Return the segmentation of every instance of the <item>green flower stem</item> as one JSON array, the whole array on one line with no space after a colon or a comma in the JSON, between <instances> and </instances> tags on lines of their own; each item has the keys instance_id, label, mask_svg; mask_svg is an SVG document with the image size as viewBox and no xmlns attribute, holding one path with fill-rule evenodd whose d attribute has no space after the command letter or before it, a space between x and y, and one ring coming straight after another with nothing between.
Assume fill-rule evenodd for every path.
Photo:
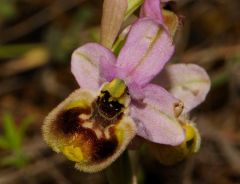
<instances>
[{"instance_id":1,"label":"green flower stem","mask_svg":"<svg viewBox=\"0 0 240 184\"><path fill-rule=\"evenodd\" d=\"M133 182L133 174L130 161L129 156L127 151L125 151L115 162L106 169L106 173L108 180L109 184L132 184Z\"/></svg>"},{"instance_id":2,"label":"green flower stem","mask_svg":"<svg viewBox=\"0 0 240 184\"><path fill-rule=\"evenodd\" d=\"M130 15L134 13L135 9L136 10L143 4L144 0L128 0L128 8L125 14L124 20L126 20Z\"/></svg>"},{"instance_id":3,"label":"green flower stem","mask_svg":"<svg viewBox=\"0 0 240 184\"><path fill-rule=\"evenodd\" d=\"M122 37L121 34L117 39L112 48L113 53L116 55L118 55L126 40L126 37Z\"/></svg>"},{"instance_id":4,"label":"green flower stem","mask_svg":"<svg viewBox=\"0 0 240 184\"><path fill-rule=\"evenodd\" d=\"M134 12L136 10L143 4L144 0L128 0L128 8L125 14L124 20L127 20ZM118 37L113 45L111 50L116 54L114 55L118 55L121 49L125 43L127 35L127 33L123 33L123 31Z\"/></svg>"}]
</instances>

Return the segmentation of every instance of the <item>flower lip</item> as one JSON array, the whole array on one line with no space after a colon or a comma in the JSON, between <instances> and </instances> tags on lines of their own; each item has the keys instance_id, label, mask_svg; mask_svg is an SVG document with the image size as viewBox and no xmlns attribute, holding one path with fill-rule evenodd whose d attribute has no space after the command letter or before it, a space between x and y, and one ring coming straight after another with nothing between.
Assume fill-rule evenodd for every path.
<instances>
[{"instance_id":1,"label":"flower lip","mask_svg":"<svg viewBox=\"0 0 240 184\"><path fill-rule=\"evenodd\" d=\"M59 115L56 121L58 125L60 125L59 130L66 134L72 134L68 136L74 136L74 134L78 134L82 136L83 141L87 139L91 146L91 150L90 152L92 161L99 162L114 154L118 145L118 141L114 131L114 127L110 127L108 133L109 133L109 137L108 139L105 135L99 139L96 132L94 131L99 128L98 127L94 127L98 124L98 119L95 119L96 123L93 122L92 127L85 127L86 125L85 124L89 121L85 121L78 117L84 112L80 107L75 107L75 108L64 111Z\"/></svg>"},{"instance_id":2,"label":"flower lip","mask_svg":"<svg viewBox=\"0 0 240 184\"><path fill-rule=\"evenodd\" d=\"M98 113L95 105L98 94L90 90L79 89L68 97L47 116L44 122L43 133L45 141L57 152L61 152L70 160L76 162L76 168L83 171L90 172L96 172L102 170L115 160L123 151L135 135L136 133L136 128L134 122L128 115L125 110L118 116L110 120L106 119Z\"/></svg>"},{"instance_id":3,"label":"flower lip","mask_svg":"<svg viewBox=\"0 0 240 184\"><path fill-rule=\"evenodd\" d=\"M170 14L162 14L160 7L156 8L155 3L159 4L159 0L146 0L145 10L151 13L149 17L141 18L132 25L125 43L117 57L111 51L96 43L89 43L79 48L73 53L72 60L72 71L81 88L77 93L69 97L56 108L46 119L43 127L45 139L48 143L56 152L61 152L71 160L77 162L75 167L82 171L93 172L100 171L114 161L123 151L136 134L137 134L155 143L176 146L182 144L186 137L183 129L179 122L179 119L185 109L189 110L205 98L206 92L209 84L207 79L205 87L199 95L195 94L195 91L200 90L202 85L196 84L186 85L185 77L176 77L171 80L177 84L185 83L178 88L170 88L171 94L163 88L149 83L163 68L174 52L174 47L172 38L178 23L177 17ZM190 66L181 66L187 71L191 71L193 75L198 74L196 79L201 81L204 71L198 68ZM171 35L163 23L155 20L164 18L161 16L169 16L165 22L169 28ZM58 123L62 132L59 134L52 133L52 129ZM171 75L180 72L179 67L175 67L169 72ZM185 143L191 147L192 141ZM187 94L193 92L191 99ZM85 101L86 95L92 96ZM176 96L180 91L180 96ZM197 103L194 102L198 99Z\"/></svg>"},{"instance_id":4,"label":"flower lip","mask_svg":"<svg viewBox=\"0 0 240 184\"><path fill-rule=\"evenodd\" d=\"M114 126L110 126L118 123L121 119L121 115L111 119L112 120L105 119L98 113L98 109L96 107L97 101L93 102L91 107L87 107L86 109L78 107L74 107L69 109L64 110L57 115L56 122L56 127L57 132L67 134L68 137L76 136L80 136L81 141L87 140L90 144L90 150L91 160L95 162L99 162L114 154L119 144L115 133ZM83 114L86 115L90 115L89 119L85 119L81 118ZM66 154L68 150L65 145L63 149L64 154L66 152ZM97 135L97 131L102 131L101 135ZM105 135L103 131L107 130L108 133ZM64 152L64 148L67 151ZM91 125L88 124L91 123ZM86 158L86 152L85 155ZM70 155L65 155L68 156Z\"/></svg>"}]
</instances>

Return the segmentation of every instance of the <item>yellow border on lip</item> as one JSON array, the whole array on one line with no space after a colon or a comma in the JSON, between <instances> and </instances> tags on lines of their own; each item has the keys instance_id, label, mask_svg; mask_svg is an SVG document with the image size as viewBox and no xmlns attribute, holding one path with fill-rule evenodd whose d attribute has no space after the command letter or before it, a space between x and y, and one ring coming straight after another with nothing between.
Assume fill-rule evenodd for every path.
<instances>
[{"instance_id":1,"label":"yellow border on lip","mask_svg":"<svg viewBox=\"0 0 240 184\"><path fill-rule=\"evenodd\" d=\"M84 99L79 100L73 101L67 105L65 109L67 109L65 110L71 109L76 107L83 108L83 109L89 107L89 105L90 105L88 100Z\"/></svg>"}]
</instances>

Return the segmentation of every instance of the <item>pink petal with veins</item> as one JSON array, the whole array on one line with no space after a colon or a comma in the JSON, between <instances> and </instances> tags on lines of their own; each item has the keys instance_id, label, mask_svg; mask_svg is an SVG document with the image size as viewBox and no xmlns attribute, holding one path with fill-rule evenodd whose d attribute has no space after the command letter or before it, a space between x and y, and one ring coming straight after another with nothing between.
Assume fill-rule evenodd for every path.
<instances>
[{"instance_id":1,"label":"pink petal with veins","mask_svg":"<svg viewBox=\"0 0 240 184\"><path fill-rule=\"evenodd\" d=\"M148 140L153 142L162 144L173 145L173 146L178 145L182 143L185 137L184 131L183 130L177 119L174 115L174 107L176 103L180 102L170 94L164 89L157 85L149 84L143 90L145 94L145 97L142 105L136 104L131 106L131 116L137 124L138 129L137 132L138 135L143 137Z\"/></svg>"},{"instance_id":2,"label":"pink petal with veins","mask_svg":"<svg viewBox=\"0 0 240 184\"><path fill-rule=\"evenodd\" d=\"M103 57L99 60L101 61L99 67L100 75L100 79L101 77L102 81L110 81L114 79L115 78L116 78L117 67L115 66L115 62L104 57Z\"/></svg>"},{"instance_id":3,"label":"pink petal with veins","mask_svg":"<svg viewBox=\"0 0 240 184\"><path fill-rule=\"evenodd\" d=\"M163 86L173 95L184 103L184 112L186 113L188 112L195 107L205 100L206 96L210 89L210 80L208 75L205 70L201 67L197 65L193 64L174 64L166 67L166 68L161 74L159 78L161 78L162 79L160 83Z\"/></svg>"},{"instance_id":4,"label":"pink petal with veins","mask_svg":"<svg viewBox=\"0 0 240 184\"><path fill-rule=\"evenodd\" d=\"M74 76L81 88L84 88L94 90L98 90L102 82L103 82L100 77L99 65L101 58L103 58L109 62L114 63L116 59L112 52L99 44L95 43L89 43L80 47L73 52L72 57L71 66L71 70Z\"/></svg>"},{"instance_id":5,"label":"pink petal with veins","mask_svg":"<svg viewBox=\"0 0 240 184\"><path fill-rule=\"evenodd\" d=\"M128 83L134 82L141 86L147 85L146 84L161 71L165 64L171 57L174 51L174 47L171 39L168 34L164 29L164 28L154 21L153 19L144 18L140 19L132 26L125 44L121 51L117 60L117 65L120 69L118 72L118 76L123 79Z\"/></svg>"}]
</instances>

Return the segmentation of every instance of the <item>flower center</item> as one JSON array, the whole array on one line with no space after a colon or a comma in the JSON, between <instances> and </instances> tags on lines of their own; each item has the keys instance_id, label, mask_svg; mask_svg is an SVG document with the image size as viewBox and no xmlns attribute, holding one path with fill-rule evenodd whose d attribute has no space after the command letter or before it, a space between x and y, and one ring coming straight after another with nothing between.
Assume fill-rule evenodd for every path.
<instances>
[{"instance_id":1,"label":"flower center","mask_svg":"<svg viewBox=\"0 0 240 184\"><path fill-rule=\"evenodd\" d=\"M120 114L124 107L124 105L120 103L116 100L110 100L111 98L110 93L107 91L102 91L102 96L98 98L96 104L97 102L99 112L102 116L108 119L112 119Z\"/></svg>"},{"instance_id":2,"label":"flower center","mask_svg":"<svg viewBox=\"0 0 240 184\"><path fill-rule=\"evenodd\" d=\"M114 79L109 83L103 86L101 92L96 101L97 112L104 118L108 120L116 119L120 115L123 113L124 109L127 99L127 89L126 85L124 81L120 79Z\"/></svg>"}]
</instances>

